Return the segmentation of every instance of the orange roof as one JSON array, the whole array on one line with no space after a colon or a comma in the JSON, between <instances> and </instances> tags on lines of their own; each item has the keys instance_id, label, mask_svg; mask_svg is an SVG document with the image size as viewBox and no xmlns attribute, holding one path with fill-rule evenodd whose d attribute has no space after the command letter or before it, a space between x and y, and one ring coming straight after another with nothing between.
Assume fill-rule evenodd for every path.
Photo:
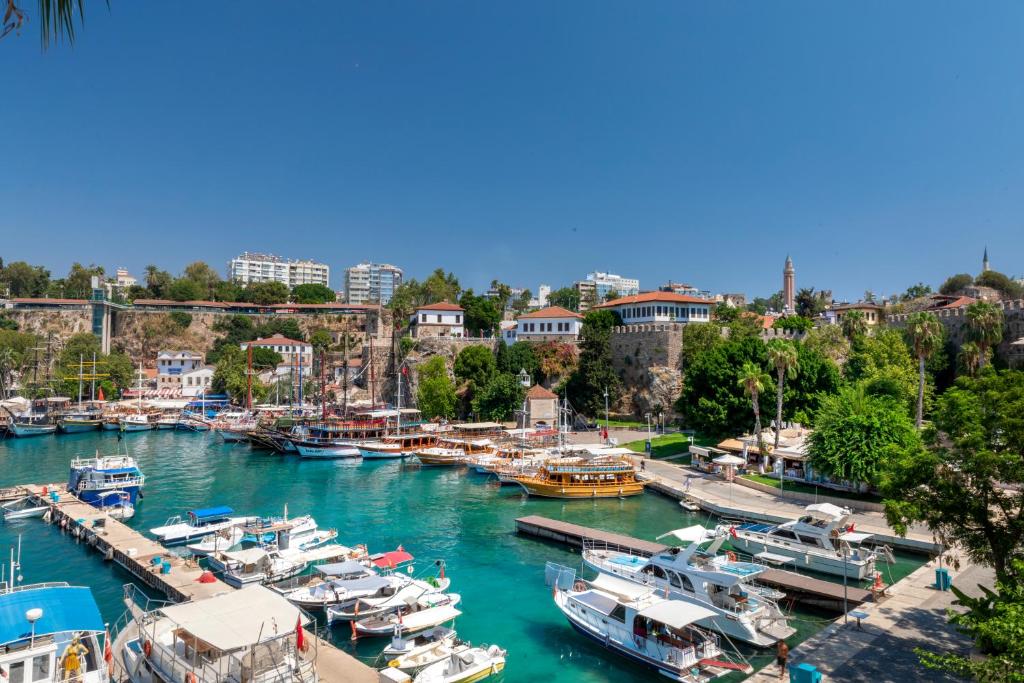
<instances>
[{"instance_id":1,"label":"orange roof","mask_svg":"<svg viewBox=\"0 0 1024 683\"><path fill-rule=\"evenodd\" d=\"M630 305L648 303L688 303L711 304L711 301L697 297L668 292L656 291L658 292L650 292L619 298L595 306L595 308L606 308L626 305Z\"/></svg>"},{"instance_id":2,"label":"orange roof","mask_svg":"<svg viewBox=\"0 0 1024 683\"><path fill-rule=\"evenodd\" d=\"M527 399L556 399L557 395L549 390L539 385L533 385L526 394Z\"/></svg>"},{"instance_id":3,"label":"orange roof","mask_svg":"<svg viewBox=\"0 0 1024 683\"><path fill-rule=\"evenodd\" d=\"M779 318L774 316L766 315L759 315L756 317L760 318L760 322L763 329L769 329L773 328L774 324Z\"/></svg>"},{"instance_id":4,"label":"orange roof","mask_svg":"<svg viewBox=\"0 0 1024 683\"><path fill-rule=\"evenodd\" d=\"M457 305L446 302L440 302L432 304L424 305L417 307L417 310L428 310L451 311L463 311L464 309Z\"/></svg>"},{"instance_id":5,"label":"orange roof","mask_svg":"<svg viewBox=\"0 0 1024 683\"><path fill-rule=\"evenodd\" d=\"M568 317L581 319L584 317L578 313L570 311L562 307L556 306L550 306L545 308L519 316L519 318L564 318Z\"/></svg>"},{"instance_id":6,"label":"orange roof","mask_svg":"<svg viewBox=\"0 0 1024 683\"><path fill-rule=\"evenodd\" d=\"M940 308L958 308L969 305L977 301L975 298L967 296L960 296L952 301L941 306Z\"/></svg>"},{"instance_id":7,"label":"orange roof","mask_svg":"<svg viewBox=\"0 0 1024 683\"><path fill-rule=\"evenodd\" d=\"M295 345L304 345L308 347L309 343L290 339L280 334L276 334L267 338L260 338L246 343L253 346Z\"/></svg>"},{"instance_id":8,"label":"orange roof","mask_svg":"<svg viewBox=\"0 0 1024 683\"><path fill-rule=\"evenodd\" d=\"M49 298L14 298L10 300L16 303L24 303L29 304L33 303L56 304L86 304L90 301L86 299Z\"/></svg>"},{"instance_id":9,"label":"orange roof","mask_svg":"<svg viewBox=\"0 0 1024 683\"><path fill-rule=\"evenodd\" d=\"M217 302L201 300L179 301L160 299L135 299L133 305L150 306L195 306L225 308L238 305L248 306L252 306L255 304L239 304L223 302Z\"/></svg>"}]
</instances>

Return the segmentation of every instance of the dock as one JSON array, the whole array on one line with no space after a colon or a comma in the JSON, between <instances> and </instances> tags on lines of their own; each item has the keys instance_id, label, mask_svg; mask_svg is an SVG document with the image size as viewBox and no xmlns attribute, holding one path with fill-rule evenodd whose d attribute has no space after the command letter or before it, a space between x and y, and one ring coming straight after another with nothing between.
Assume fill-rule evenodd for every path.
<instances>
[{"instance_id":1,"label":"dock","mask_svg":"<svg viewBox=\"0 0 1024 683\"><path fill-rule=\"evenodd\" d=\"M654 542L552 519L541 516L533 515L516 519L516 531L521 534L560 543L575 548L582 548L584 539L604 543L609 547L620 551L648 557L665 550L668 546ZM758 576L758 581L785 592L792 601L841 612L844 604L844 585L785 570L769 568ZM851 585L845 588L847 605L852 607L873 601L873 594L869 591Z\"/></svg>"},{"instance_id":2,"label":"dock","mask_svg":"<svg viewBox=\"0 0 1024 683\"><path fill-rule=\"evenodd\" d=\"M79 541L94 548L108 559L122 566L146 586L162 593L175 602L203 599L235 590L231 586L215 578L212 582L200 583L198 578L206 572L195 561L185 559L169 551L165 547L92 506L81 501L62 486L25 485L15 488L27 495L33 495L50 505L50 522L57 525ZM318 644L317 668L319 679L325 683L369 683L378 681L377 672L327 641L307 631L309 638L317 638ZM166 563L170 565L170 571L166 572L160 568ZM154 558L160 558L160 564L154 564ZM51 497L51 493L56 493L56 502Z\"/></svg>"}]
</instances>

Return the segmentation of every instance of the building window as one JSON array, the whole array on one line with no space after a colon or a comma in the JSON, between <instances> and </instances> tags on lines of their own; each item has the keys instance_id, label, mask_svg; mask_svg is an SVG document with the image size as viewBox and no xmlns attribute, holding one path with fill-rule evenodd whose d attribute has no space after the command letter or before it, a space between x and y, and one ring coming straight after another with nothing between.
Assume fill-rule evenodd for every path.
<instances>
[{"instance_id":1,"label":"building window","mask_svg":"<svg viewBox=\"0 0 1024 683\"><path fill-rule=\"evenodd\" d=\"M44 655L36 656L33 659L32 670L32 681L46 681L50 680L50 658L48 654Z\"/></svg>"},{"instance_id":2,"label":"building window","mask_svg":"<svg viewBox=\"0 0 1024 683\"><path fill-rule=\"evenodd\" d=\"M461 314L458 314L455 316L456 320L456 324L461 324Z\"/></svg>"},{"instance_id":3,"label":"building window","mask_svg":"<svg viewBox=\"0 0 1024 683\"><path fill-rule=\"evenodd\" d=\"M437 323L441 323L442 321L442 315L438 314L437 316L436 314L436 321Z\"/></svg>"}]
</instances>

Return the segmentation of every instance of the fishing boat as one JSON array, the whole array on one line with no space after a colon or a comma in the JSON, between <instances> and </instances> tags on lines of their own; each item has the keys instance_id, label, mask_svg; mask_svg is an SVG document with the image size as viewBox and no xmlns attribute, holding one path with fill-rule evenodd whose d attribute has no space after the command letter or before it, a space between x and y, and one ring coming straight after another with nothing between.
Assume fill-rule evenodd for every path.
<instances>
[{"instance_id":1,"label":"fishing boat","mask_svg":"<svg viewBox=\"0 0 1024 683\"><path fill-rule=\"evenodd\" d=\"M103 421L101 417L95 416L73 415L63 417L58 420L57 424L60 431L66 433L78 433L99 430Z\"/></svg>"},{"instance_id":2,"label":"fishing boat","mask_svg":"<svg viewBox=\"0 0 1024 683\"><path fill-rule=\"evenodd\" d=\"M29 419L12 418L8 424L8 429L9 433L18 438L25 438L50 434L54 434L57 430L57 425L39 421L33 421Z\"/></svg>"},{"instance_id":3,"label":"fishing boat","mask_svg":"<svg viewBox=\"0 0 1024 683\"><path fill-rule=\"evenodd\" d=\"M316 661L318 644L303 629L312 619L280 596L261 586L252 586L202 599L176 604L146 598L131 583L125 586L126 614L119 623L125 623L114 640L113 654L118 658L127 680L133 683L229 682L266 683L285 681L292 683L318 683Z\"/></svg>"},{"instance_id":4,"label":"fishing boat","mask_svg":"<svg viewBox=\"0 0 1024 683\"><path fill-rule=\"evenodd\" d=\"M179 418L178 414L165 412L158 417L155 422L155 429L160 430L172 430L176 428Z\"/></svg>"},{"instance_id":5,"label":"fishing boat","mask_svg":"<svg viewBox=\"0 0 1024 683\"><path fill-rule=\"evenodd\" d=\"M305 551L326 545L337 538L337 529L321 530L312 515L302 515L289 519L286 504L283 517L255 518L243 526L243 543L268 544L281 549L295 548Z\"/></svg>"},{"instance_id":6,"label":"fishing boat","mask_svg":"<svg viewBox=\"0 0 1024 683\"><path fill-rule=\"evenodd\" d=\"M147 431L155 428L155 422L151 422L148 414L140 412L124 415L119 418L119 428L125 432L134 432ZM103 425L106 427L106 420Z\"/></svg>"},{"instance_id":7,"label":"fishing boat","mask_svg":"<svg viewBox=\"0 0 1024 683\"><path fill-rule=\"evenodd\" d=\"M748 523L718 527L731 536L731 546L741 549L762 560L774 563L793 563L814 571L861 580L875 575L876 560L881 558L889 562L896 561L887 545L869 549L862 544L873 535L856 531L851 521L853 511L828 503L818 503L805 506L806 514L798 519L780 524Z\"/></svg>"},{"instance_id":8,"label":"fishing boat","mask_svg":"<svg viewBox=\"0 0 1024 683\"><path fill-rule=\"evenodd\" d=\"M296 439L291 441L301 457L312 459L355 459L363 457L359 446L348 442L329 440L314 440L310 439L302 440Z\"/></svg>"},{"instance_id":9,"label":"fishing boat","mask_svg":"<svg viewBox=\"0 0 1024 683\"><path fill-rule=\"evenodd\" d=\"M413 633L452 621L462 613L454 607L461 601L461 595L454 593L432 593L423 595L414 601L394 610L352 622L353 635L358 636L385 636L393 633L397 627L406 633Z\"/></svg>"},{"instance_id":10,"label":"fishing boat","mask_svg":"<svg viewBox=\"0 0 1024 683\"><path fill-rule=\"evenodd\" d=\"M131 494L123 490L109 490L100 493L94 506L105 513L113 519L124 520L132 518L135 513L135 508L131 501Z\"/></svg>"},{"instance_id":11,"label":"fishing boat","mask_svg":"<svg viewBox=\"0 0 1024 683\"><path fill-rule=\"evenodd\" d=\"M464 439L447 437L437 439L437 445L416 451L416 457L422 464L431 466L446 465L460 465L467 464L472 458L493 455L495 451L493 442L489 439Z\"/></svg>"},{"instance_id":12,"label":"fishing boat","mask_svg":"<svg viewBox=\"0 0 1024 683\"><path fill-rule=\"evenodd\" d=\"M119 431L121 428L120 423L121 415L109 414L103 418L101 428L105 431Z\"/></svg>"},{"instance_id":13,"label":"fishing boat","mask_svg":"<svg viewBox=\"0 0 1024 683\"><path fill-rule=\"evenodd\" d=\"M736 671L753 672L749 664L732 662L721 649L717 635L695 626L697 622L714 616L714 612L699 605L658 597L650 588L606 574L600 574L591 582L577 580L573 569L549 563L545 571L548 583L553 586L553 597L555 604L576 631L602 647L680 683L701 683Z\"/></svg>"},{"instance_id":14,"label":"fishing boat","mask_svg":"<svg viewBox=\"0 0 1024 683\"><path fill-rule=\"evenodd\" d=\"M432 446L436 440L436 435L430 432L413 432L408 434L396 435L384 437L378 441L367 441L358 445L364 459L393 459L409 457L419 450Z\"/></svg>"},{"instance_id":15,"label":"fishing boat","mask_svg":"<svg viewBox=\"0 0 1024 683\"><path fill-rule=\"evenodd\" d=\"M305 609L323 609L329 606L350 607L359 599L366 598L389 597L411 583L413 579L401 573L382 575L368 569L356 560L326 566L347 565L347 573L332 577L320 583L295 590L285 595L289 601Z\"/></svg>"},{"instance_id":16,"label":"fishing boat","mask_svg":"<svg viewBox=\"0 0 1024 683\"><path fill-rule=\"evenodd\" d=\"M718 554L728 535L724 532L696 525L662 534L657 541L671 535L686 546L669 548L648 558L636 555L590 540L585 540L582 555L583 563L592 569L649 587L664 597L698 605L713 612L714 616L697 621L697 625L760 647L770 647L795 633L777 603L785 594L756 584L756 579L768 569L766 565L737 561L735 554Z\"/></svg>"},{"instance_id":17,"label":"fishing boat","mask_svg":"<svg viewBox=\"0 0 1024 683\"><path fill-rule=\"evenodd\" d=\"M190 510L184 520L181 516L175 516L167 520L163 526L150 529L151 533L164 545L171 545L185 543L194 539L199 539L227 528L247 524L251 518L235 516L233 510L225 505L208 508Z\"/></svg>"},{"instance_id":18,"label":"fishing boat","mask_svg":"<svg viewBox=\"0 0 1024 683\"><path fill-rule=\"evenodd\" d=\"M495 644L488 647L470 647L456 648L444 659L422 669L413 679L413 683L470 683L483 680L504 670L506 651Z\"/></svg>"},{"instance_id":19,"label":"fishing boat","mask_svg":"<svg viewBox=\"0 0 1024 683\"><path fill-rule=\"evenodd\" d=\"M297 575L306 569L309 563L296 554L271 548L256 547L246 549L221 551L211 554L206 558L211 570L219 574L225 583L237 588L252 584L277 582Z\"/></svg>"},{"instance_id":20,"label":"fishing boat","mask_svg":"<svg viewBox=\"0 0 1024 683\"><path fill-rule=\"evenodd\" d=\"M327 624L332 624L337 621L352 621L397 612L424 597L443 593L450 585L450 580L442 576L437 578L430 577L424 580L414 579L391 596L367 597L359 598L349 605L330 605L326 607Z\"/></svg>"},{"instance_id":21,"label":"fishing boat","mask_svg":"<svg viewBox=\"0 0 1024 683\"><path fill-rule=\"evenodd\" d=\"M130 504L135 505L145 482L145 477L134 459L128 455L100 456L97 450L94 458L75 458L70 464L68 491L84 502L99 508L103 496L108 492L115 491L126 493Z\"/></svg>"},{"instance_id":22,"label":"fishing boat","mask_svg":"<svg viewBox=\"0 0 1024 683\"><path fill-rule=\"evenodd\" d=\"M16 585L14 577L20 572L20 562L12 556L9 569L11 580L0 582L0 679L10 683L59 683L63 681L78 683L108 683L111 673L108 669L105 654L110 646L104 622L90 589L62 582Z\"/></svg>"},{"instance_id":23,"label":"fishing boat","mask_svg":"<svg viewBox=\"0 0 1024 683\"><path fill-rule=\"evenodd\" d=\"M26 496L26 497L5 503L0 508L3 512L3 520L8 521L30 518L43 517L49 509L50 505L40 498L35 496Z\"/></svg>"},{"instance_id":24,"label":"fishing boat","mask_svg":"<svg viewBox=\"0 0 1024 683\"><path fill-rule=\"evenodd\" d=\"M384 660L389 668L409 673L447 657L454 649L469 647L458 639L456 630L445 626L437 626L433 628L416 634L406 635L402 633L395 633L390 644L381 653L380 658Z\"/></svg>"},{"instance_id":25,"label":"fishing boat","mask_svg":"<svg viewBox=\"0 0 1024 683\"><path fill-rule=\"evenodd\" d=\"M587 459L579 457L569 457L550 460L540 466L536 474L527 474L514 476L515 481L530 495L553 498L575 499L582 498L605 498L624 497L643 494L644 483L637 479L635 467L630 460L615 457Z\"/></svg>"},{"instance_id":26,"label":"fishing boat","mask_svg":"<svg viewBox=\"0 0 1024 683\"><path fill-rule=\"evenodd\" d=\"M229 527L208 535L195 542L186 545L186 549L194 555L198 557L204 557L216 552L226 550L231 550L241 543L244 533L239 527Z\"/></svg>"}]
</instances>

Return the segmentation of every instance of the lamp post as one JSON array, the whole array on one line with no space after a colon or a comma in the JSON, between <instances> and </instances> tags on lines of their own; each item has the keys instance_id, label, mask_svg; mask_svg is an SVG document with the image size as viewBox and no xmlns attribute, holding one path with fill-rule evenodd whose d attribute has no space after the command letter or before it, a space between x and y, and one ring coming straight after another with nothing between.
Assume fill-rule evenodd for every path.
<instances>
[{"instance_id":1,"label":"lamp post","mask_svg":"<svg viewBox=\"0 0 1024 683\"><path fill-rule=\"evenodd\" d=\"M648 434L645 446L646 453L649 458L652 453L652 448L651 425L651 412L645 413L645 418L647 422L647 430Z\"/></svg>"},{"instance_id":2,"label":"lamp post","mask_svg":"<svg viewBox=\"0 0 1024 683\"><path fill-rule=\"evenodd\" d=\"M525 448L525 433L527 417L527 398L524 392L524 396L522 410L522 427L521 438ZM520 385L525 388L529 388L531 384L531 377L523 367L517 375Z\"/></svg>"},{"instance_id":3,"label":"lamp post","mask_svg":"<svg viewBox=\"0 0 1024 683\"><path fill-rule=\"evenodd\" d=\"M605 404L605 416L606 420L605 431L605 441L607 442L609 427L609 396L607 386L606 386L603 393Z\"/></svg>"},{"instance_id":4,"label":"lamp post","mask_svg":"<svg viewBox=\"0 0 1024 683\"><path fill-rule=\"evenodd\" d=\"M843 575L843 600L844 606L843 610L844 614L844 626L848 626L848 601L847 588L848 584L847 575L848 571L847 564L847 546L844 541L840 540L842 554L844 574Z\"/></svg>"}]
</instances>

